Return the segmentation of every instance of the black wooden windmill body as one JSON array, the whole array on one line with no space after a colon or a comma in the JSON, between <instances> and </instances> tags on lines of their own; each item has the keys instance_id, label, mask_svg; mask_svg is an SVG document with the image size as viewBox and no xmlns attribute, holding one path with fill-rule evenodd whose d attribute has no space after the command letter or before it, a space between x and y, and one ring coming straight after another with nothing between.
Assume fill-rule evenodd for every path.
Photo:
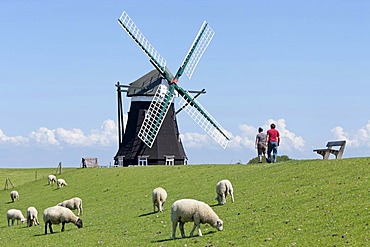
<instances>
[{"instance_id":1,"label":"black wooden windmill body","mask_svg":"<svg viewBox=\"0 0 370 247\"><path fill-rule=\"evenodd\" d=\"M143 76L128 86L122 86L117 83L119 116L118 120L119 130L119 149L115 157L115 164L124 166L133 165L176 164L185 164L187 159L185 152L180 139L173 99L178 95L182 97L179 104L181 110L183 110L218 143L225 149L230 138L221 125L194 99L204 91L201 91L193 98L189 92L177 85L179 77L185 72L190 79L196 66L215 33L205 21L201 28L177 73L173 76L167 68L165 59L157 52L140 31L125 11L117 21L121 26L150 59L150 61L156 69ZM128 97L132 97L131 104L126 129L124 129L121 97L120 95L121 91L126 91ZM127 87L127 90L122 90L123 87Z\"/></svg>"}]
</instances>

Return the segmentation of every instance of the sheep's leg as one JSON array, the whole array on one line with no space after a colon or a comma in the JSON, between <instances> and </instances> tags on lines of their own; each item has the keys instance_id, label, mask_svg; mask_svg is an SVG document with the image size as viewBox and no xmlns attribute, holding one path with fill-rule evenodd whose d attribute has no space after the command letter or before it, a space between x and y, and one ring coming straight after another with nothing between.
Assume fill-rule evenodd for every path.
<instances>
[{"instance_id":1,"label":"sheep's leg","mask_svg":"<svg viewBox=\"0 0 370 247\"><path fill-rule=\"evenodd\" d=\"M230 194L231 195L232 203L234 203L234 196L232 191Z\"/></svg>"},{"instance_id":2,"label":"sheep's leg","mask_svg":"<svg viewBox=\"0 0 370 247\"><path fill-rule=\"evenodd\" d=\"M198 225L198 235L201 236L202 236L202 233L200 227L200 222Z\"/></svg>"},{"instance_id":3,"label":"sheep's leg","mask_svg":"<svg viewBox=\"0 0 370 247\"><path fill-rule=\"evenodd\" d=\"M182 238L185 238L184 225L185 223L180 221L179 226L179 227L181 234Z\"/></svg>"},{"instance_id":4,"label":"sheep's leg","mask_svg":"<svg viewBox=\"0 0 370 247\"><path fill-rule=\"evenodd\" d=\"M47 234L47 224L49 223L45 223L45 234Z\"/></svg>"},{"instance_id":5,"label":"sheep's leg","mask_svg":"<svg viewBox=\"0 0 370 247\"><path fill-rule=\"evenodd\" d=\"M197 225L194 221L194 225L190 233L190 236L193 236L194 231L197 226Z\"/></svg>"},{"instance_id":6,"label":"sheep's leg","mask_svg":"<svg viewBox=\"0 0 370 247\"><path fill-rule=\"evenodd\" d=\"M10 227L10 219L8 219L8 227Z\"/></svg>"},{"instance_id":7,"label":"sheep's leg","mask_svg":"<svg viewBox=\"0 0 370 247\"><path fill-rule=\"evenodd\" d=\"M194 223L193 229L191 230L190 235L191 236L193 236L195 229L198 228L198 235L201 236L202 236L202 233L200 229L200 223Z\"/></svg>"},{"instance_id":8,"label":"sheep's leg","mask_svg":"<svg viewBox=\"0 0 370 247\"><path fill-rule=\"evenodd\" d=\"M64 232L65 226L65 222L62 222L62 227L61 231Z\"/></svg>"},{"instance_id":9,"label":"sheep's leg","mask_svg":"<svg viewBox=\"0 0 370 247\"><path fill-rule=\"evenodd\" d=\"M12 226L14 226L14 221L16 220L12 219Z\"/></svg>"},{"instance_id":10,"label":"sheep's leg","mask_svg":"<svg viewBox=\"0 0 370 247\"><path fill-rule=\"evenodd\" d=\"M53 233L52 224L53 223L49 222L49 228L51 235Z\"/></svg>"},{"instance_id":11,"label":"sheep's leg","mask_svg":"<svg viewBox=\"0 0 370 247\"><path fill-rule=\"evenodd\" d=\"M222 195L222 200L221 204L224 205L226 202L226 194L225 196L226 193Z\"/></svg>"},{"instance_id":12,"label":"sheep's leg","mask_svg":"<svg viewBox=\"0 0 370 247\"><path fill-rule=\"evenodd\" d=\"M177 220L176 222L174 221L172 221L172 239L174 240L176 237L176 229L178 224Z\"/></svg>"}]
</instances>

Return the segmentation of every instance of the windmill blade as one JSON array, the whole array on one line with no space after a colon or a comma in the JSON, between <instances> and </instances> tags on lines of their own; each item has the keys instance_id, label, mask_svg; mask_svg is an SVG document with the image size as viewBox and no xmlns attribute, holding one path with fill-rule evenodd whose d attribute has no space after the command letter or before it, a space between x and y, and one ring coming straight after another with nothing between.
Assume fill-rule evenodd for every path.
<instances>
[{"instance_id":1,"label":"windmill blade","mask_svg":"<svg viewBox=\"0 0 370 247\"><path fill-rule=\"evenodd\" d=\"M176 85L176 89L182 97L179 103L180 107L204 130L221 146L225 149L230 139L230 138L226 132L222 127L203 107L184 90L180 87Z\"/></svg>"},{"instance_id":2,"label":"windmill blade","mask_svg":"<svg viewBox=\"0 0 370 247\"><path fill-rule=\"evenodd\" d=\"M118 22L120 25L134 41L141 49L150 59L150 60L161 73L164 74L166 73L166 61L159 53L150 43L145 37L135 24L128 14L124 11L118 20Z\"/></svg>"},{"instance_id":3,"label":"windmill blade","mask_svg":"<svg viewBox=\"0 0 370 247\"><path fill-rule=\"evenodd\" d=\"M168 90L164 84L160 84L157 89L153 99L146 114L138 134L138 136L147 146L151 148L154 142L162 124L174 98L174 89L172 85Z\"/></svg>"},{"instance_id":4,"label":"windmill blade","mask_svg":"<svg viewBox=\"0 0 370 247\"><path fill-rule=\"evenodd\" d=\"M185 73L190 80L191 78L193 73L200 59L207 48L213 37L215 33L213 30L206 21L204 21L193 43L183 61L175 77L178 78L182 75L183 71Z\"/></svg>"}]
</instances>

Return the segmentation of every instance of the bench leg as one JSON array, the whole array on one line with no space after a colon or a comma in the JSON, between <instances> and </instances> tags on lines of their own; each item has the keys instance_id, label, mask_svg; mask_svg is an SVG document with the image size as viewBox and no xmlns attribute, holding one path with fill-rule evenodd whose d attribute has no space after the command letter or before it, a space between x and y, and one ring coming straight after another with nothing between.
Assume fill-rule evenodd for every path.
<instances>
[{"instance_id":1,"label":"bench leg","mask_svg":"<svg viewBox=\"0 0 370 247\"><path fill-rule=\"evenodd\" d=\"M323 155L323 159L325 160L329 159L330 152L328 151L326 151Z\"/></svg>"}]
</instances>

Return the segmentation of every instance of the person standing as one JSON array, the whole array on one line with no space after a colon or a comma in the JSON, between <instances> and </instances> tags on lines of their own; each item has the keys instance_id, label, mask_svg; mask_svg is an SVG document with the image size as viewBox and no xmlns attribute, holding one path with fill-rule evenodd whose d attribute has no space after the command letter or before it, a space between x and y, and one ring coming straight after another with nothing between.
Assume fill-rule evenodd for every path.
<instances>
[{"instance_id":1,"label":"person standing","mask_svg":"<svg viewBox=\"0 0 370 247\"><path fill-rule=\"evenodd\" d=\"M266 135L267 134L263 133L263 128L259 127L258 132L259 132L256 136L255 147L257 150L259 161L259 163L262 163L262 155L266 158Z\"/></svg>"},{"instance_id":2,"label":"person standing","mask_svg":"<svg viewBox=\"0 0 370 247\"><path fill-rule=\"evenodd\" d=\"M280 135L279 131L275 129L276 127L274 123L273 122L270 126L270 128L267 132L267 136L266 141L268 149L267 150L267 162L269 163L274 162L272 163L276 163L277 153L278 147L280 144ZM273 156L271 161L271 151Z\"/></svg>"}]
</instances>

